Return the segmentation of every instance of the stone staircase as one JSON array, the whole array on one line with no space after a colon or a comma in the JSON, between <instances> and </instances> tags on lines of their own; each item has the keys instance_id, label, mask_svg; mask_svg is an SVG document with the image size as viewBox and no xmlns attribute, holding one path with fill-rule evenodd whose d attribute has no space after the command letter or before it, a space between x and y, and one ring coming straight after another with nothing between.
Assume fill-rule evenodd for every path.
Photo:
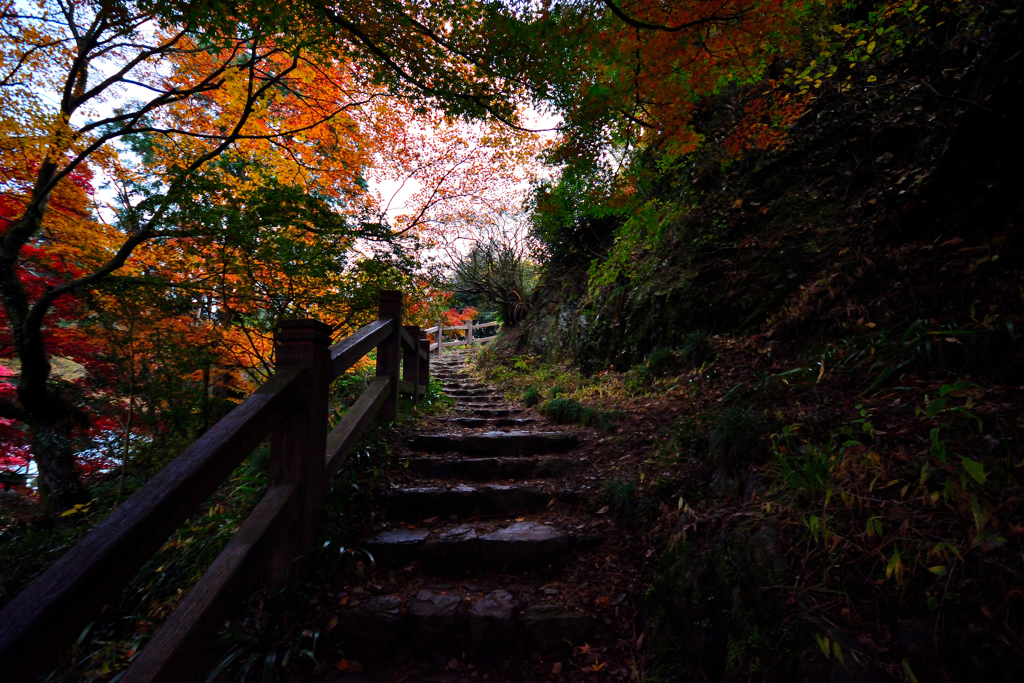
<instances>
[{"instance_id":1,"label":"stone staircase","mask_svg":"<svg viewBox=\"0 0 1024 683\"><path fill-rule=\"evenodd\" d=\"M613 633L619 625L583 602L571 585L572 576L599 551L608 534L607 518L595 526L593 513L586 512L585 498L563 479L578 466L579 454L589 436L556 429L531 417L464 373L465 354L454 353L432 362L431 375L456 402L455 415L428 421L402 445L405 479L388 490L378 531L358 545L366 553L368 582L338 593L342 607L332 636L338 639L346 657L359 662L366 680L457 681L516 681L549 680L547 676L574 665L581 646L594 642L595 629ZM613 585L603 589L590 586L586 595L605 592L606 609L617 598ZM602 667L596 654L587 660ZM395 672L416 672L403 679ZM617 680L615 675L592 680ZM338 680L356 680L351 674Z\"/></svg>"}]
</instances>

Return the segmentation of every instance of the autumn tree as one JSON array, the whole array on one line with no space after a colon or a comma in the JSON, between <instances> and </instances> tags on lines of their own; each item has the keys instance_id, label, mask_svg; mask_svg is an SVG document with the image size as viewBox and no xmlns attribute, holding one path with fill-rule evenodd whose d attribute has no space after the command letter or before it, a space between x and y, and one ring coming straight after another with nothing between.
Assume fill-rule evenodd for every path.
<instances>
[{"instance_id":1,"label":"autumn tree","mask_svg":"<svg viewBox=\"0 0 1024 683\"><path fill-rule=\"evenodd\" d=\"M229 151L259 159L275 177L293 180L303 174L309 157L332 158L337 166L348 166L343 182L337 173L330 182L336 201L358 189L359 156L343 152L359 149L358 129L344 113L372 101L380 91L348 69L344 85L324 75L338 65L327 58L316 57L295 39L286 45L265 30L237 20L202 24L196 17L174 16L173 7L154 9L126 4L45 2L25 8L12 4L4 7L0 55L0 95L3 99L0 146L8 170L3 181L7 215L0 229L0 292L12 345L20 363L16 401L5 400L0 406L3 417L28 424L42 492L58 510L84 498L75 470L73 436L82 422L80 407L62 384L52 380L48 337L56 306L96 286L124 267L144 243L164 247L172 242L211 234L203 197L212 186L244 188L245 178L232 173ZM69 269L51 269L45 282L33 288L32 250L47 249L57 231L72 236L81 225L68 225L56 200L86 168L113 180L122 201L116 227L92 242ZM318 79L334 86L312 92L303 86ZM133 145L147 163L144 168L127 152ZM271 163L270 149L280 150Z\"/></svg>"},{"instance_id":2,"label":"autumn tree","mask_svg":"<svg viewBox=\"0 0 1024 683\"><path fill-rule=\"evenodd\" d=\"M445 117L489 116L515 125L521 88L485 62L487 25L504 12L498 5L454 3L309 3L241 7L233 3L40 2L3 5L0 32L0 152L3 156L6 211L0 230L0 293L13 352L20 361L16 400L2 399L0 415L28 426L42 493L57 510L85 497L74 468L74 435L85 420L72 391L52 376L54 312L64 303L106 287L112 278L182 286L197 280L217 283L205 293L221 320L254 321L275 305L278 312L320 314L333 305L338 328L348 324L332 295L302 302L288 298L289 285L317 276L331 280L329 268L298 272L310 262L326 263L346 249L360 250L368 241L392 242L389 224L370 214L363 171L381 148L367 144L366 130L390 130L405 123L382 96L398 96L421 117L433 106L445 108ZM117 197L116 221L102 223L87 202L72 223L62 220L57 197L87 170L103 180ZM81 247L69 267L51 267L38 287L31 286L33 249L55 254L68 243ZM380 269L382 251L364 248L358 265L334 269L367 283L393 276ZM265 349L265 339L235 347L258 357ZM424 225L435 202L427 201L411 222ZM335 294L353 279L329 281L320 291ZM254 305L254 283L264 284L261 304ZM283 250L292 256L290 269L281 270ZM423 185L435 194L442 185L428 181Z\"/></svg>"}]
</instances>

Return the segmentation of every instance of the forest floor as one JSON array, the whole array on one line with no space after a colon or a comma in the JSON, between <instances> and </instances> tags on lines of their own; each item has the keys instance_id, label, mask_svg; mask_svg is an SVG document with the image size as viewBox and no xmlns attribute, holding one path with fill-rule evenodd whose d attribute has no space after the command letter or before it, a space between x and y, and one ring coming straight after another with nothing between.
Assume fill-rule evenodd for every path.
<instances>
[{"instance_id":1,"label":"forest floor","mask_svg":"<svg viewBox=\"0 0 1024 683\"><path fill-rule=\"evenodd\" d=\"M1020 440L1024 419L1024 388L940 368L904 367L896 380L887 382L890 357L921 341L912 333L888 342L858 340L822 345L802 354L779 352L779 343L762 336L706 338L703 359L695 362L683 352L663 353L626 372L587 373L530 357L485 355L480 373L515 397L537 403L542 415L604 426L602 468L580 475L597 477L593 507L607 506L636 529L637 555L661 562L647 594L656 633L678 637L681 647L658 643L647 661L653 671L670 669L685 658L708 660L701 667L721 674L749 665L766 678L828 680L830 669L856 661L870 680L968 680L980 670L998 680L1013 680L1022 673L1024 586L1024 464ZM721 582L731 591L731 611L755 581L739 557L735 574L725 577L712 566L742 528L754 532L768 528L773 536L768 559L780 566L776 584L755 586L772 596L756 627L774 634L773 654L735 619L679 634L678 620L699 622L710 615L688 603L695 597L678 583ZM807 627L816 639L789 646L782 635L796 624ZM724 586L714 586L706 599L720 604ZM727 662L714 660L720 647L735 661ZM694 647L704 642L704 658Z\"/></svg>"}]
</instances>

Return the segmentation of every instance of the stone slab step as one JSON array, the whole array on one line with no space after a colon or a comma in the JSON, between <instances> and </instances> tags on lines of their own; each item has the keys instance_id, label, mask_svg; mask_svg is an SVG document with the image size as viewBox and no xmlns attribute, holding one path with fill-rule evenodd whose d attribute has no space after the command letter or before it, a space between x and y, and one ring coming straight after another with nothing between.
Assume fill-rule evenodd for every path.
<instances>
[{"instance_id":1,"label":"stone slab step","mask_svg":"<svg viewBox=\"0 0 1024 683\"><path fill-rule=\"evenodd\" d=\"M434 453L457 452L466 454L495 457L506 456L527 456L566 452L577 446L578 440L575 435L563 432L538 432L520 431L500 432L496 431L469 435L454 434L418 435L409 441L410 449Z\"/></svg>"},{"instance_id":2,"label":"stone slab step","mask_svg":"<svg viewBox=\"0 0 1024 683\"><path fill-rule=\"evenodd\" d=\"M538 486L530 486L498 484L476 487L460 484L452 487L426 486L394 489L387 494L387 506L404 519L420 519L436 516L446 517L454 514L464 517L474 514L507 516L544 509L551 499L550 494Z\"/></svg>"},{"instance_id":3,"label":"stone slab step","mask_svg":"<svg viewBox=\"0 0 1024 683\"><path fill-rule=\"evenodd\" d=\"M492 390L485 388L459 388L457 389L446 389L444 390L446 394L452 397L494 397L498 395Z\"/></svg>"},{"instance_id":4,"label":"stone slab step","mask_svg":"<svg viewBox=\"0 0 1024 683\"><path fill-rule=\"evenodd\" d=\"M440 418L438 421L452 424L463 427L471 427L475 428L486 427L508 427L528 425L536 422L535 418L492 418L470 417L456 417L452 418Z\"/></svg>"},{"instance_id":5,"label":"stone slab step","mask_svg":"<svg viewBox=\"0 0 1024 683\"><path fill-rule=\"evenodd\" d=\"M408 459L409 470L414 473L435 478L455 478L475 481L514 480L556 477L570 469L573 462L567 458L557 457L465 458L456 459L432 457L417 457Z\"/></svg>"},{"instance_id":6,"label":"stone slab step","mask_svg":"<svg viewBox=\"0 0 1024 683\"><path fill-rule=\"evenodd\" d=\"M468 525L448 526L433 530L421 528L385 531L363 542L360 546L372 555L378 568L403 568L418 560L430 570L439 574L462 575L472 571L524 572L544 569L575 550L593 546L601 540L594 534L567 534L550 525L538 522L517 522L504 525Z\"/></svg>"},{"instance_id":7,"label":"stone slab step","mask_svg":"<svg viewBox=\"0 0 1024 683\"><path fill-rule=\"evenodd\" d=\"M559 604L546 603L527 606L506 590L497 589L480 596L462 596L437 588L420 590L414 596L382 595L371 597L339 612L337 627L330 633L346 653L365 661L383 661L399 646L411 642L414 652L429 656L436 652L446 654L468 652L479 657L522 645L532 649L538 648L544 652L568 651L572 646L582 644L592 637L594 629L593 618L578 610Z\"/></svg>"},{"instance_id":8,"label":"stone slab step","mask_svg":"<svg viewBox=\"0 0 1024 683\"><path fill-rule=\"evenodd\" d=\"M474 415L481 417L492 418L505 418L520 414L524 411L518 408L502 408L480 407L475 407L471 409Z\"/></svg>"},{"instance_id":9,"label":"stone slab step","mask_svg":"<svg viewBox=\"0 0 1024 683\"><path fill-rule=\"evenodd\" d=\"M481 397L474 397L471 399L464 399L456 397L454 401L456 408L462 410L491 409L506 409L510 407L500 398L488 399L481 400Z\"/></svg>"},{"instance_id":10,"label":"stone slab step","mask_svg":"<svg viewBox=\"0 0 1024 683\"><path fill-rule=\"evenodd\" d=\"M482 394L477 396L450 396L456 403L462 405L471 405L475 403L481 404L481 407L493 407L493 404L498 403L505 404L505 397L495 394Z\"/></svg>"}]
</instances>

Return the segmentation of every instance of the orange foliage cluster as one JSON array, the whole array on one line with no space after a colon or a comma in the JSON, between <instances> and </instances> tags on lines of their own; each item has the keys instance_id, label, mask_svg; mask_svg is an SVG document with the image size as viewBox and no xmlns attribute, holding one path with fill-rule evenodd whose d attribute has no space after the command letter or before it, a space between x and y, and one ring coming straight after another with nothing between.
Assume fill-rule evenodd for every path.
<instances>
[{"instance_id":1,"label":"orange foliage cluster","mask_svg":"<svg viewBox=\"0 0 1024 683\"><path fill-rule=\"evenodd\" d=\"M726 158L733 159L739 158L743 152L753 149L768 151L781 150L786 145L788 129L806 112L812 97L809 93L801 94L792 94L777 89L766 93L752 96L746 103L739 121L733 131L722 143Z\"/></svg>"}]
</instances>

